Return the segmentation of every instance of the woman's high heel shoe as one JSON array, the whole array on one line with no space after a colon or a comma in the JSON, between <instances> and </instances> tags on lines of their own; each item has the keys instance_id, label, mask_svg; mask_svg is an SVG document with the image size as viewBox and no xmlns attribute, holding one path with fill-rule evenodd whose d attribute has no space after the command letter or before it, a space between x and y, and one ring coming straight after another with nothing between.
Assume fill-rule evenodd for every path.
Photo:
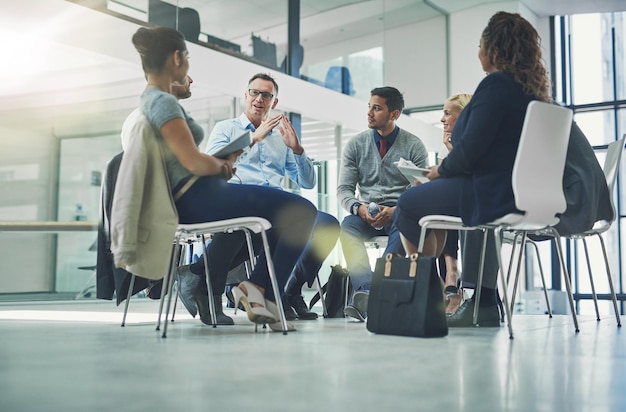
<instances>
[{"instance_id":1,"label":"woman's high heel shoe","mask_svg":"<svg viewBox=\"0 0 626 412\"><path fill-rule=\"evenodd\" d=\"M457 294L455 295L450 295L448 298L448 303L447 301L445 312L447 316L450 316L456 312L459 308L463 302L463 293L462 289L458 289Z\"/></svg>"},{"instance_id":2,"label":"woman's high heel shoe","mask_svg":"<svg viewBox=\"0 0 626 412\"><path fill-rule=\"evenodd\" d=\"M265 307L265 299L255 285L248 281L239 283L246 288L246 293L238 286L232 288L232 292L235 303L235 314L240 301L245 308L248 317L250 321L256 324L268 324L275 323L277 318Z\"/></svg>"},{"instance_id":3,"label":"woman's high heel shoe","mask_svg":"<svg viewBox=\"0 0 626 412\"><path fill-rule=\"evenodd\" d=\"M268 325L272 331L283 332L283 328L282 323L280 319L280 316L277 305L273 302L265 299L265 306L276 319L276 321L272 323L268 323ZM287 331L292 332L296 331L296 327L290 322L287 322Z\"/></svg>"},{"instance_id":4,"label":"woman's high heel shoe","mask_svg":"<svg viewBox=\"0 0 626 412\"><path fill-rule=\"evenodd\" d=\"M451 272L446 274L446 283L452 283L450 278L454 278L454 285L447 285L443 284L444 293L448 297L456 296L459 292L460 286L460 276L458 272Z\"/></svg>"}]
</instances>

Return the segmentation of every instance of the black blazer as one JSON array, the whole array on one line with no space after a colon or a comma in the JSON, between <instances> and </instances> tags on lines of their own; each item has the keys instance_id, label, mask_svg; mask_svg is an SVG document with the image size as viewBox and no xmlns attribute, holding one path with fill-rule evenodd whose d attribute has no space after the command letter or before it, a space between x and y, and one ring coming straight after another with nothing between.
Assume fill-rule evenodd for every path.
<instances>
[{"instance_id":1,"label":"black blazer","mask_svg":"<svg viewBox=\"0 0 626 412\"><path fill-rule=\"evenodd\" d=\"M567 204L567 209L560 217L560 221L555 227L560 235L569 235L584 232L592 228L595 222L601 220L611 221L614 214L604 173L598 162L595 154L585 135L574 121L571 130L566 159L563 182L563 186Z\"/></svg>"},{"instance_id":2,"label":"black blazer","mask_svg":"<svg viewBox=\"0 0 626 412\"><path fill-rule=\"evenodd\" d=\"M439 172L442 177L469 175L469 182L462 190L460 203L461 217L464 223L472 226L486 223L510 213L519 212L515 205L515 200L511 184L512 172L528 103L536 98L524 92L508 73L494 72L481 81L469 103L460 114L452 133L452 143L454 148L443 161L439 168Z\"/></svg>"},{"instance_id":3,"label":"black blazer","mask_svg":"<svg viewBox=\"0 0 626 412\"><path fill-rule=\"evenodd\" d=\"M115 293L117 306L126 299L132 274L123 269L114 267L113 256L110 247L111 243L110 236L110 221L113 198L119 167L121 163L123 151L111 159L107 165L102 183L101 192L101 206L99 214L97 249L96 280L96 297L100 299L112 300ZM152 285L146 278L136 277L133 289L133 295ZM160 295L160 287L153 290ZM157 297L149 296L153 298L159 298Z\"/></svg>"}]
</instances>

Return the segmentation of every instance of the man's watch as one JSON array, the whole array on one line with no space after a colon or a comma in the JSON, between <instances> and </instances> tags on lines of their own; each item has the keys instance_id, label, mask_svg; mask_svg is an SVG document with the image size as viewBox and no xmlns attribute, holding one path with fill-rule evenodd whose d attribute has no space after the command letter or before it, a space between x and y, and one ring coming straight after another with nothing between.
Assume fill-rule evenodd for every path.
<instances>
[{"instance_id":1,"label":"man's watch","mask_svg":"<svg viewBox=\"0 0 626 412\"><path fill-rule=\"evenodd\" d=\"M353 215L358 215L358 210L361 204L359 203L355 203L354 205L353 203L352 209L351 211Z\"/></svg>"}]
</instances>

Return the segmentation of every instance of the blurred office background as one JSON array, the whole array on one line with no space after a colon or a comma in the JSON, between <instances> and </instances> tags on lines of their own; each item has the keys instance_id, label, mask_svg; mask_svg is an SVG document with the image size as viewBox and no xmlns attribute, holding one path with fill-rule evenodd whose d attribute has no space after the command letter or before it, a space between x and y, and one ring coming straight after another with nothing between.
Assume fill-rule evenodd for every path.
<instances>
[{"instance_id":1,"label":"blurred office background","mask_svg":"<svg viewBox=\"0 0 626 412\"><path fill-rule=\"evenodd\" d=\"M285 183L287 189L297 191L340 219L344 213L336 203L335 190L342 147L354 134L366 128L366 112L371 88L391 84L404 92L406 107L399 124L424 140L434 163L440 143L439 119L443 102L450 94L472 92L484 75L477 58L479 35L492 14L500 10L522 13L540 33L557 101L574 109L576 118L603 162L606 145L626 132L625 102L626 2L617 0L599 2L526 0L516 1L460 0L107 0L25 0L0 3L0 43L4 57L0 72L0 197L0 221L98 221L101 176L108 160L121 151L119 135L124 118L136 107L145 84L138 55L129 40L140 25L154 24L176 26L189 40L193 96L181 103L204 127L207 136L216 121L240 115L247 81L256 72L272 73L280 86L278 110L291 113L308 155L317 162L319 181L316 189L300 191ZM57 297L93 298L94 233L0 233L1 300L32 300ZM583 254L574 243L567 245L569 265L575 281L578 308L581 313L593 313ZM606 237L615 283L623 303L624 273L621 216ZM521 312L542 311L537 299L536 258L528 257L525 267L526 283L517 308ZM556 296L561 288L557 269L550 272L549 287ZM323 275L342 258L338 246L325 266ZM541 248L544 263L554 260L548 244ZM598 268L602 268L600 249L594 246L592 253ZM617 186L618 208L622 202L622 178ZM596 285L601 294L608 293L606 282ZM602 300L603 312L612 310L607 300Z\"/></svg>"}]
</instances>

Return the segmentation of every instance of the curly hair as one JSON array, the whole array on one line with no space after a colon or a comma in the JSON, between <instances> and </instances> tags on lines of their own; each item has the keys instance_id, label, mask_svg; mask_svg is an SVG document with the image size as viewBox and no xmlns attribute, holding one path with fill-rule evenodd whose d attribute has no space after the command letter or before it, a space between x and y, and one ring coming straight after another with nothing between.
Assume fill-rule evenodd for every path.
<instances>
[{"instance_id":1,"label":"curly hair","mask_svg":"<svg viewBox=\"0 0 626 412\"><path fill-rule=\"evenodd\" d=\"M500 11L492 16L482 34L482 40L485 54L494 67L513 76L514 80L521 85L526 93L531 94L543 101L550 101L549 92L550 88L546 69L543 64L540 43L540 38L537 32L528 21L516 13L509 13Z\"/></svg>"}]
</instances>

